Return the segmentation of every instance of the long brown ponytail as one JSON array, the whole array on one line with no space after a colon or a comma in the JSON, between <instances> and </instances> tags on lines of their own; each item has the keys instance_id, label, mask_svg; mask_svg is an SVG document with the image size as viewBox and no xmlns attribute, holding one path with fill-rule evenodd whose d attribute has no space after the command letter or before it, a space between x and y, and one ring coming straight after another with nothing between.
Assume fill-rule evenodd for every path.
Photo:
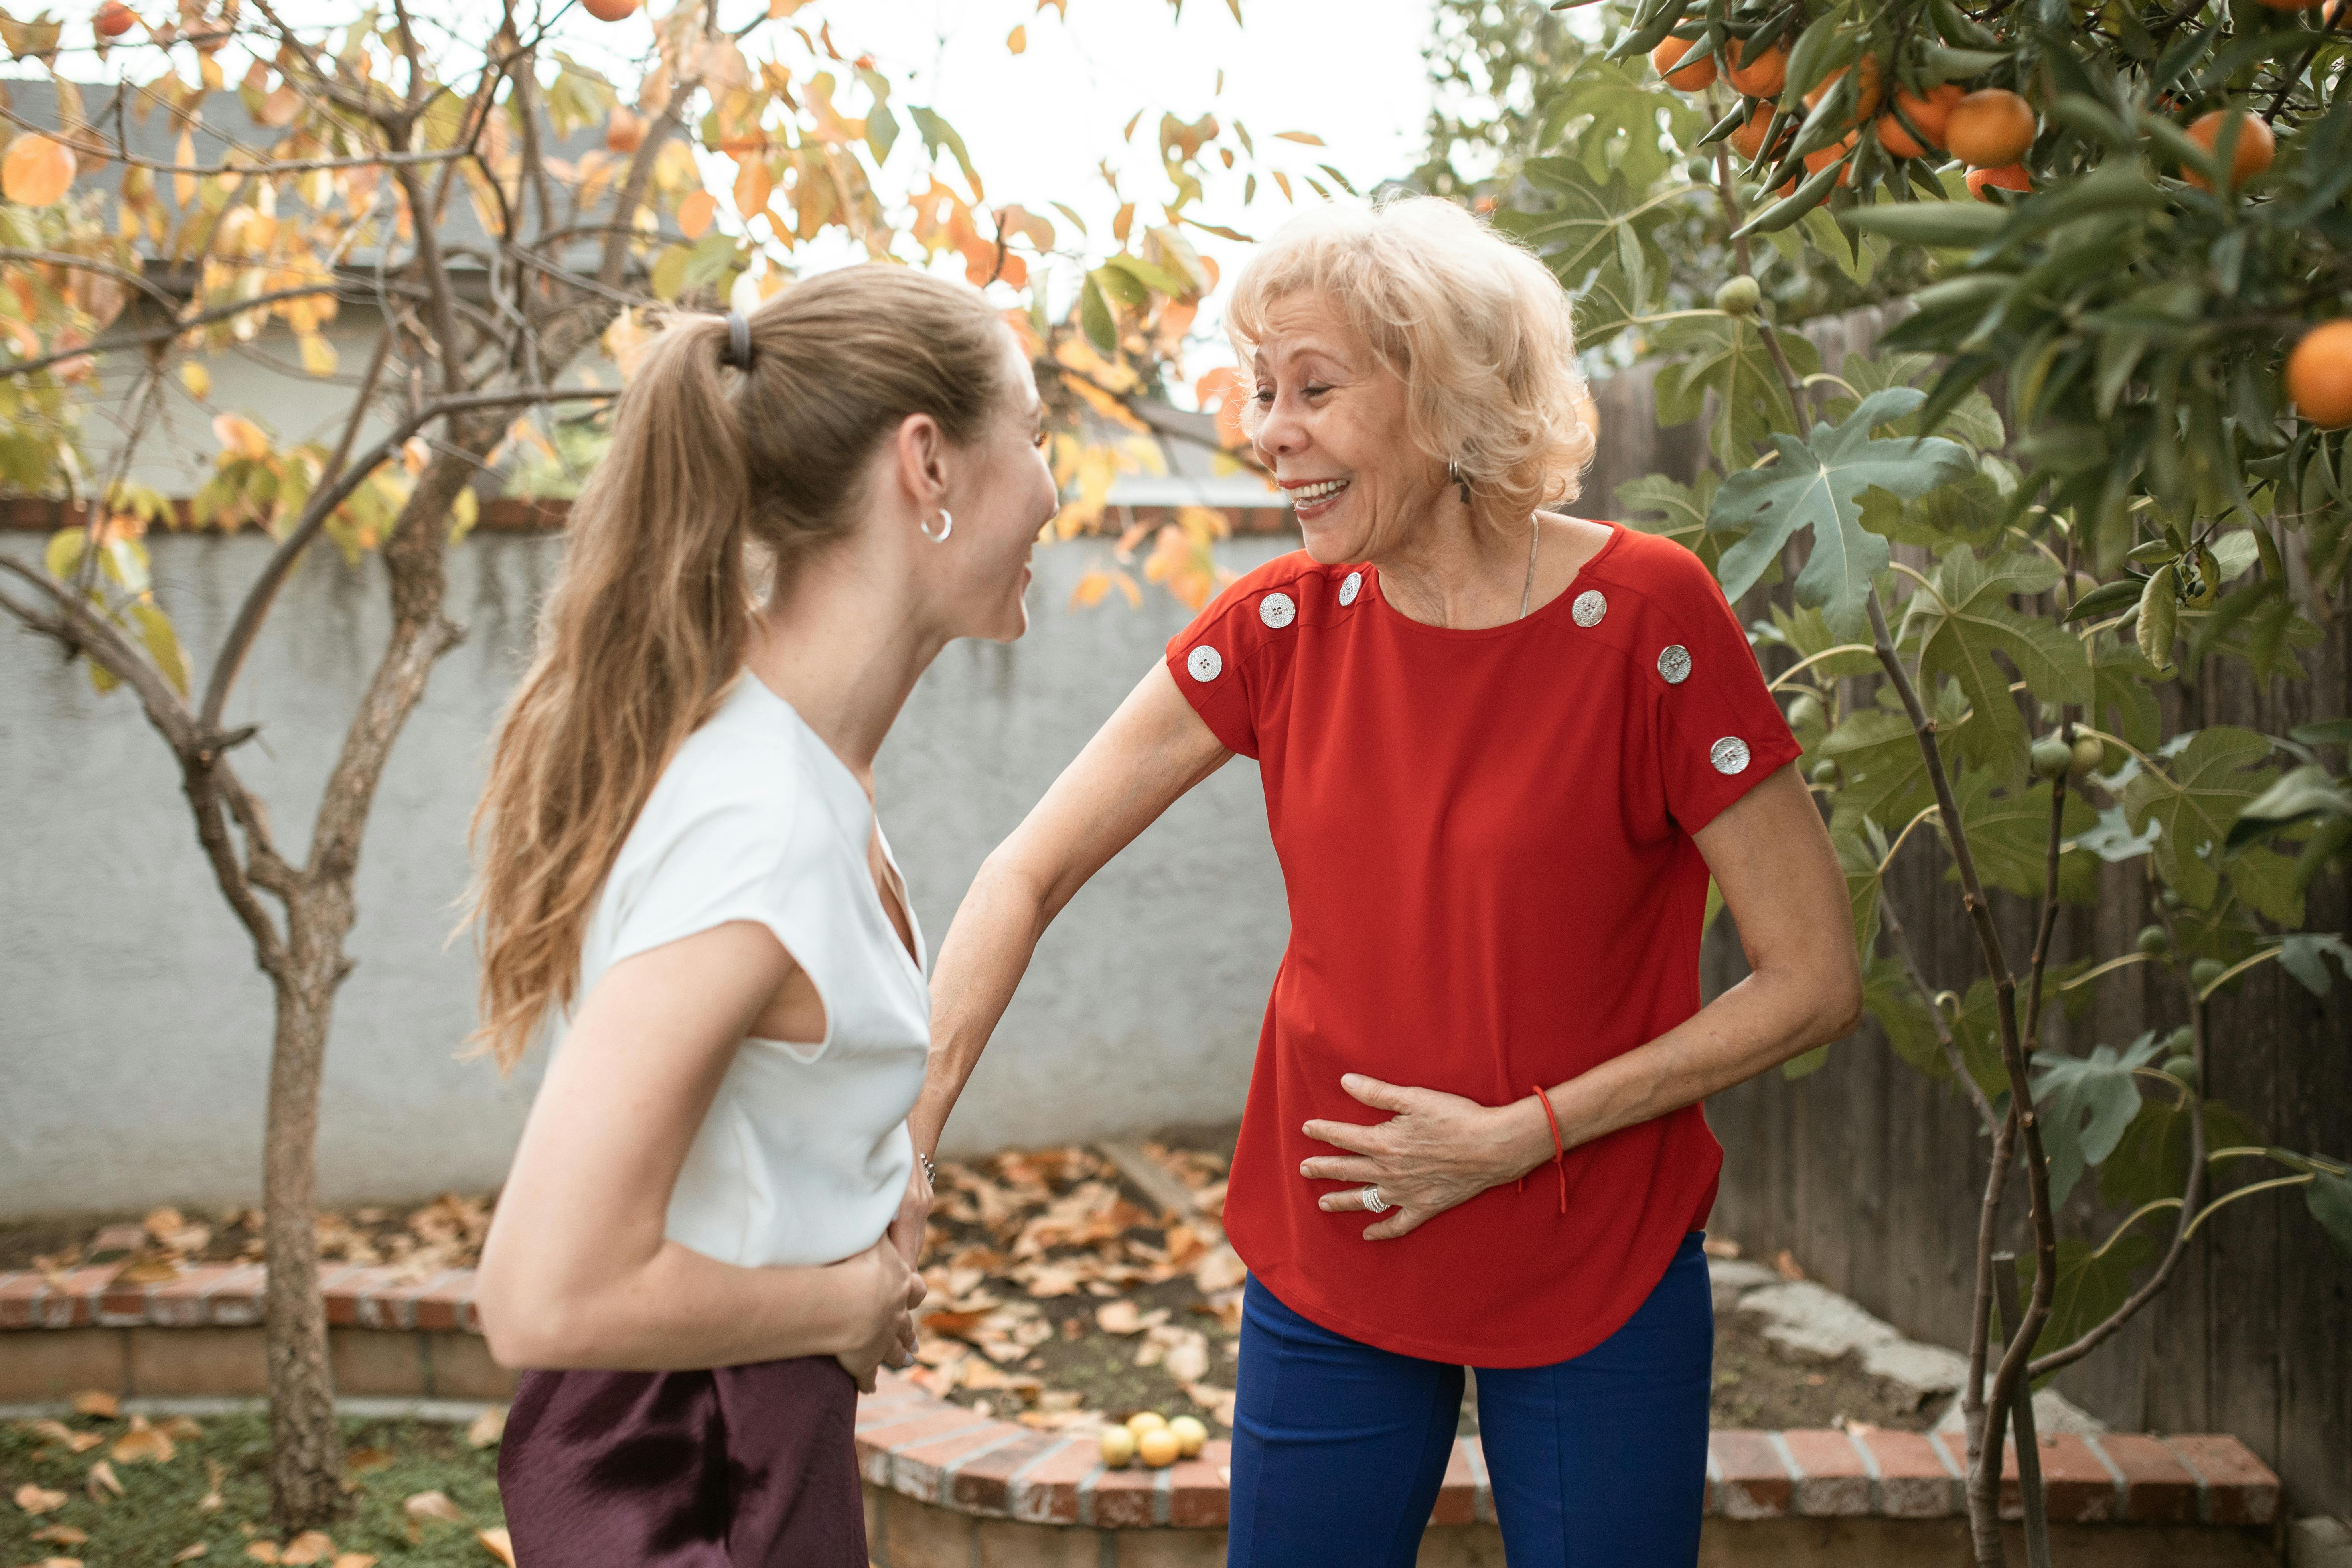
<instances>
[{"instance_id":1,"label":"long brown ponytail","mask_svg":"<svg viewBox=\"0 0 2352 1568\"><path fill-rule=\"evenodd\" d=\"M791 284L750 315L750 369L735 376L722 367L731 335L723 317L684 317L648 345L616 412L613 443L572 510L567 558L541 620L535 659L502 720L472 837L478 869L470 900L479 928L481 1021L474 1040L508 1069L522 1056L551 1009L572 1002L582 942L600 889L661 771L682 741L711 713L740 669L753 611L754 550L782 585L798 563L854 529L863 469L878 445L910 414L929 413L957 445L974 439L1003 396L1003 328L978 292L902 267L876 262Z\"/></svg>"}]
</instances>

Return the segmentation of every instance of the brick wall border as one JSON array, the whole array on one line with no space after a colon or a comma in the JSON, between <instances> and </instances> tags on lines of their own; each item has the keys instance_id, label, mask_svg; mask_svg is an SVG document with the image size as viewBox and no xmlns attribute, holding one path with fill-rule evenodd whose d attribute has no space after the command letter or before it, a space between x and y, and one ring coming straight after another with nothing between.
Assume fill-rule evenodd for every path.
<instances>
[{"instance_id":1,"label":"brick wall border","mask_svg":"<svg viewBox=\"0 0 2352 1568\"><path fill-rule=\"evenodd\" d=\"M1108 1531L1221 1529L1227 1520L1229 1445L1221 1441L1164 1470L1106 1469L1091 1439L997 1420L934 1396L887 1371L856 1415L856 1451L877 1530L891 1529L898 1498L970 1518ZM76 1268L53 1280L37 1271L0 1271L0 1404L52 1401L88 1388L151 1396L260 1394L265 1385L261 1347L263 1268L253 1265L197 1265L166 1284L113 1286L118 1266ZM1706 1511L1711 1521L1952 1521L1965 1515L1959 1436L1874 1430L1714 1431L1710 1436ZM2281 1510L2278 1479L2231 1436L2064 1435L2043 1446L2041 1460L2054 1524L2166 1526L2274 1532ZM494 1401L509 1397L514 1375L492 1363L481 1340L470 1269L412 1278L396 1268L327 1265L321 1271L339 1393ZM1492 1526L1496 1516L1477 1438L1458 1439L1431 1521L1433 1527ZM2003 1489L2005 1517L2018 1512L2013 1454Z\"/></svg>"}]
</instances>

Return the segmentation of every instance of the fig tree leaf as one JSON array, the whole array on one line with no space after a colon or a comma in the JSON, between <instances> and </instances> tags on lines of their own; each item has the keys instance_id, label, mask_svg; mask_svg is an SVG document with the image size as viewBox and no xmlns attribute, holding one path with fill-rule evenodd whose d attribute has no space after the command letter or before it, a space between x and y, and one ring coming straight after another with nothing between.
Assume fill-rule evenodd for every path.
<instances>
[{"instance_id":1,"label":"fig tree leaf","mask_svg":"<svg viewBox=\"0 0 2352 1568\"><path fill-rule=\"evenodd\" d=\"M1958 545L1940 562L1931 586L1912 595L1897 643L1918 647L1922 669L1952 679L1967 696L1972 713L1983 719L1965 731L1959 749L1973 762L1994 770L2001 782L2015 784L2025 777L2031 742L2024 718L2010 691L2010 673L1993 655L2005 654L2033 694L2049 701L2081 701L2091 696L2088 662L2079 641L2052 621L2012 609L2010 595L2041 594L2055 584L2059 569L2042 555L2018 552L1998 555L1980 563L1966 545Z\"/></svg>"},{"instance_id":2,"label":"fig tree leaf","mask_svg":"<svg viewBox=\"0 0 2352 1568\"><path fill-rule=\"evenodd\" d=\"M2218 890L2220 857L2228 831L2245 805L2269 786L2274 775L2270 768L2245 772L2270 752L2271 741L2255 731L2233 726L2213 726L2190 733L2161 774L2143 766L2123 785L2122 799L2129 826L2137 833L2153 820L2163 829L2152 851L2157 872L2186 900L2200 909L2210 908Z\"/></svg>"},{"instance_id":3,"label":"fig tree leaf","mask_svg":"<svg viewBox=\"0 0 2352 1568\"><path fill-rule=\"evenodd\" d=\"M1710 311L1664 321L1652 336L1652 351L1673 361L1660 371L1654 384L1659 424L1678 425L1710 414L1709 450L1727 473L1746 469L1768 437L1799 427L1781 378L1753 318L1736 318ZM1801 334L1781 332L1778 339L1795 374L1802 378L1818 369L1818 352ZM1715 524L1728 527L1727 521L1717 516Z\"/></svg>"},{"instance_id":4,"label":"fig tree leaf","mask_svg":"<svg viewBox=\"0 0 2352 1568\"><path fill-rule=\"evenodd\" d=\"M1507 209L1496 216L1496 225L1534 247L1574 299L1578 344L1583 349L1599 345L1648 309L1655 283L1666 277L1667 260L1654 236L1669 214L1662 207L1645 208L1623 171L1614 171L1600 181L1576 158L1558 157L1530 160L1521 171L1533 194L1533 210Z\"/></svg>"},{"instance_id":5,"label":"fig tree leaf","mask_svg":"<svg viewBox=\"0 0 2352 1568\"><path fill-rule=\"evenodd\" d=\"M2332 988L2333 978L2327 972L2322 954L2332 956L2347 975L2352 977L2352 949L2339 934L2326 932L2303 932L2287 936L2282 942L2279 961L2284 968L2315 995L2326 999Z\"/></svg>"},{"instance_id":6,"label":"fig tree leaf","mask_svg":"<svg viewBox=\"0 0 2352 1568\"><path fill-rule=\"evenodd\" d=\"M2105 1045L2096 1046L2086 1059L2043 1051L2036 1054L2042 1069L2031 1081L2048 1170L2050 1197L2053 1211L2066 1200L2086 1167L2096 1167L2110 1156L2139 1112L2142 1098L2134 1068L2154 1065L2164 1047L2152 1030L2142 1035L2121 1053Z\"/></svg>"},{"instance_id":7,"label":"fig tree leaf","mask_svg":"<svg viewBox=\"0 0 2352 1568\"><path fill-rule=\"evenodd\" d=\"M1963 477L1975 468L1965 447L1939 437L1878 439L1869 434L1874 426L1916 411L1927 395L1905 386L1871 394L1837 426L1818 423L1804 442L1777 431L1769 437L1780 458L1776 464L1735 472L1719 488L1709 521L1715 526L1751 525L1748 534L1724 553L1721 580L1727 597L1736 599L1757 581L1767 563L1800 528L1812 529L1812 547L1795 584L1797 602L1822 608L1827 624L1842 637L1866 637L1866 602L1874 579L1890 562L1887 542L1860 527L1862 492L1874 486L1907 500Z\"/></svg>"},{"instance_id":8,"label":"fig tree leaf","mask_svg":"<svg viewBox=\"0 0 2352 1568\"><path fill-rule=\"evenodd\" d=\"M2158 1246L2152 1238L2134 1231L2116 1239L2102 1254L2087 1239L2065 1238L2058 1241L2051 1311L2035 1343L2035 1354L2045 1355L2066 1346L2114 1313L2130 1295L2134 1275L2155 1259ZM2030 1248L2021 1253L2021 1289L2031 1291L2035 1257Z\"/></svg>"}]
</instances>

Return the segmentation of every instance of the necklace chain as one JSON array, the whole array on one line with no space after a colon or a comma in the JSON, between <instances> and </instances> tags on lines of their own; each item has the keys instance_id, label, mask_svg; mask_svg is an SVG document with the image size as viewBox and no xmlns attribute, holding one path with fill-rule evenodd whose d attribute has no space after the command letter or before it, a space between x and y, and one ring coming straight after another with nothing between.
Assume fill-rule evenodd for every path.
<instances>
[{"instance_id":1,"label":"necklace chain","mask_svg":"<svg viewBox=\"0 0 2352 1568\"><path fill-rule=\"evenodd\" d=\"M1530 516L1530 550L1518 618L1525 618L1529 608L1540 530L1539 520Z\"/></svg>"}]
</instances>

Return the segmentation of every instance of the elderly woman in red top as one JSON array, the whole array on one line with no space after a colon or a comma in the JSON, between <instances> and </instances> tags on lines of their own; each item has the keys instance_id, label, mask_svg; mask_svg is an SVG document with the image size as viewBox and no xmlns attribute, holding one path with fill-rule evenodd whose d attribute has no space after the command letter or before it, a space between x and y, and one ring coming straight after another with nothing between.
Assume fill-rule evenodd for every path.
<instances>
[{"instance_id":1,"label":"elderly woman in red top","mask_svg":"<svg viewBox=\"0 0 2352 1568\"><path fill-rule=\"evenodd\" d=\"M1562 513L1594 448L1566 299L1537 260L1450 204L1419 197L1302 216L1261 249L1237 284L1228 320L1256 393L1247 424L1259 454L1293 500L1306 544L1236 581L1184 631L974 880L944 944L934 979L934 1062L910 1128L929 1150L1048 923L1110 856L1235 752L1258 761L1293 927L1266 1013L1224 1214L1246 1265L1228 1561L1258 1568L1412 1564L1452 1447L1465 1364L1477 1368L1482 1447L1512 1568L1691 1564L1702 1510L1713 1324L1701 1236L1722 1159L1697 1102L1853 1027L1862 1001L1843 880L1785 724L1738 623L1703 563L1671 541ZM1735 917L1752 973L1702 1009L1696 963L1710 874Z\"/></svg>"}]
</instances>

